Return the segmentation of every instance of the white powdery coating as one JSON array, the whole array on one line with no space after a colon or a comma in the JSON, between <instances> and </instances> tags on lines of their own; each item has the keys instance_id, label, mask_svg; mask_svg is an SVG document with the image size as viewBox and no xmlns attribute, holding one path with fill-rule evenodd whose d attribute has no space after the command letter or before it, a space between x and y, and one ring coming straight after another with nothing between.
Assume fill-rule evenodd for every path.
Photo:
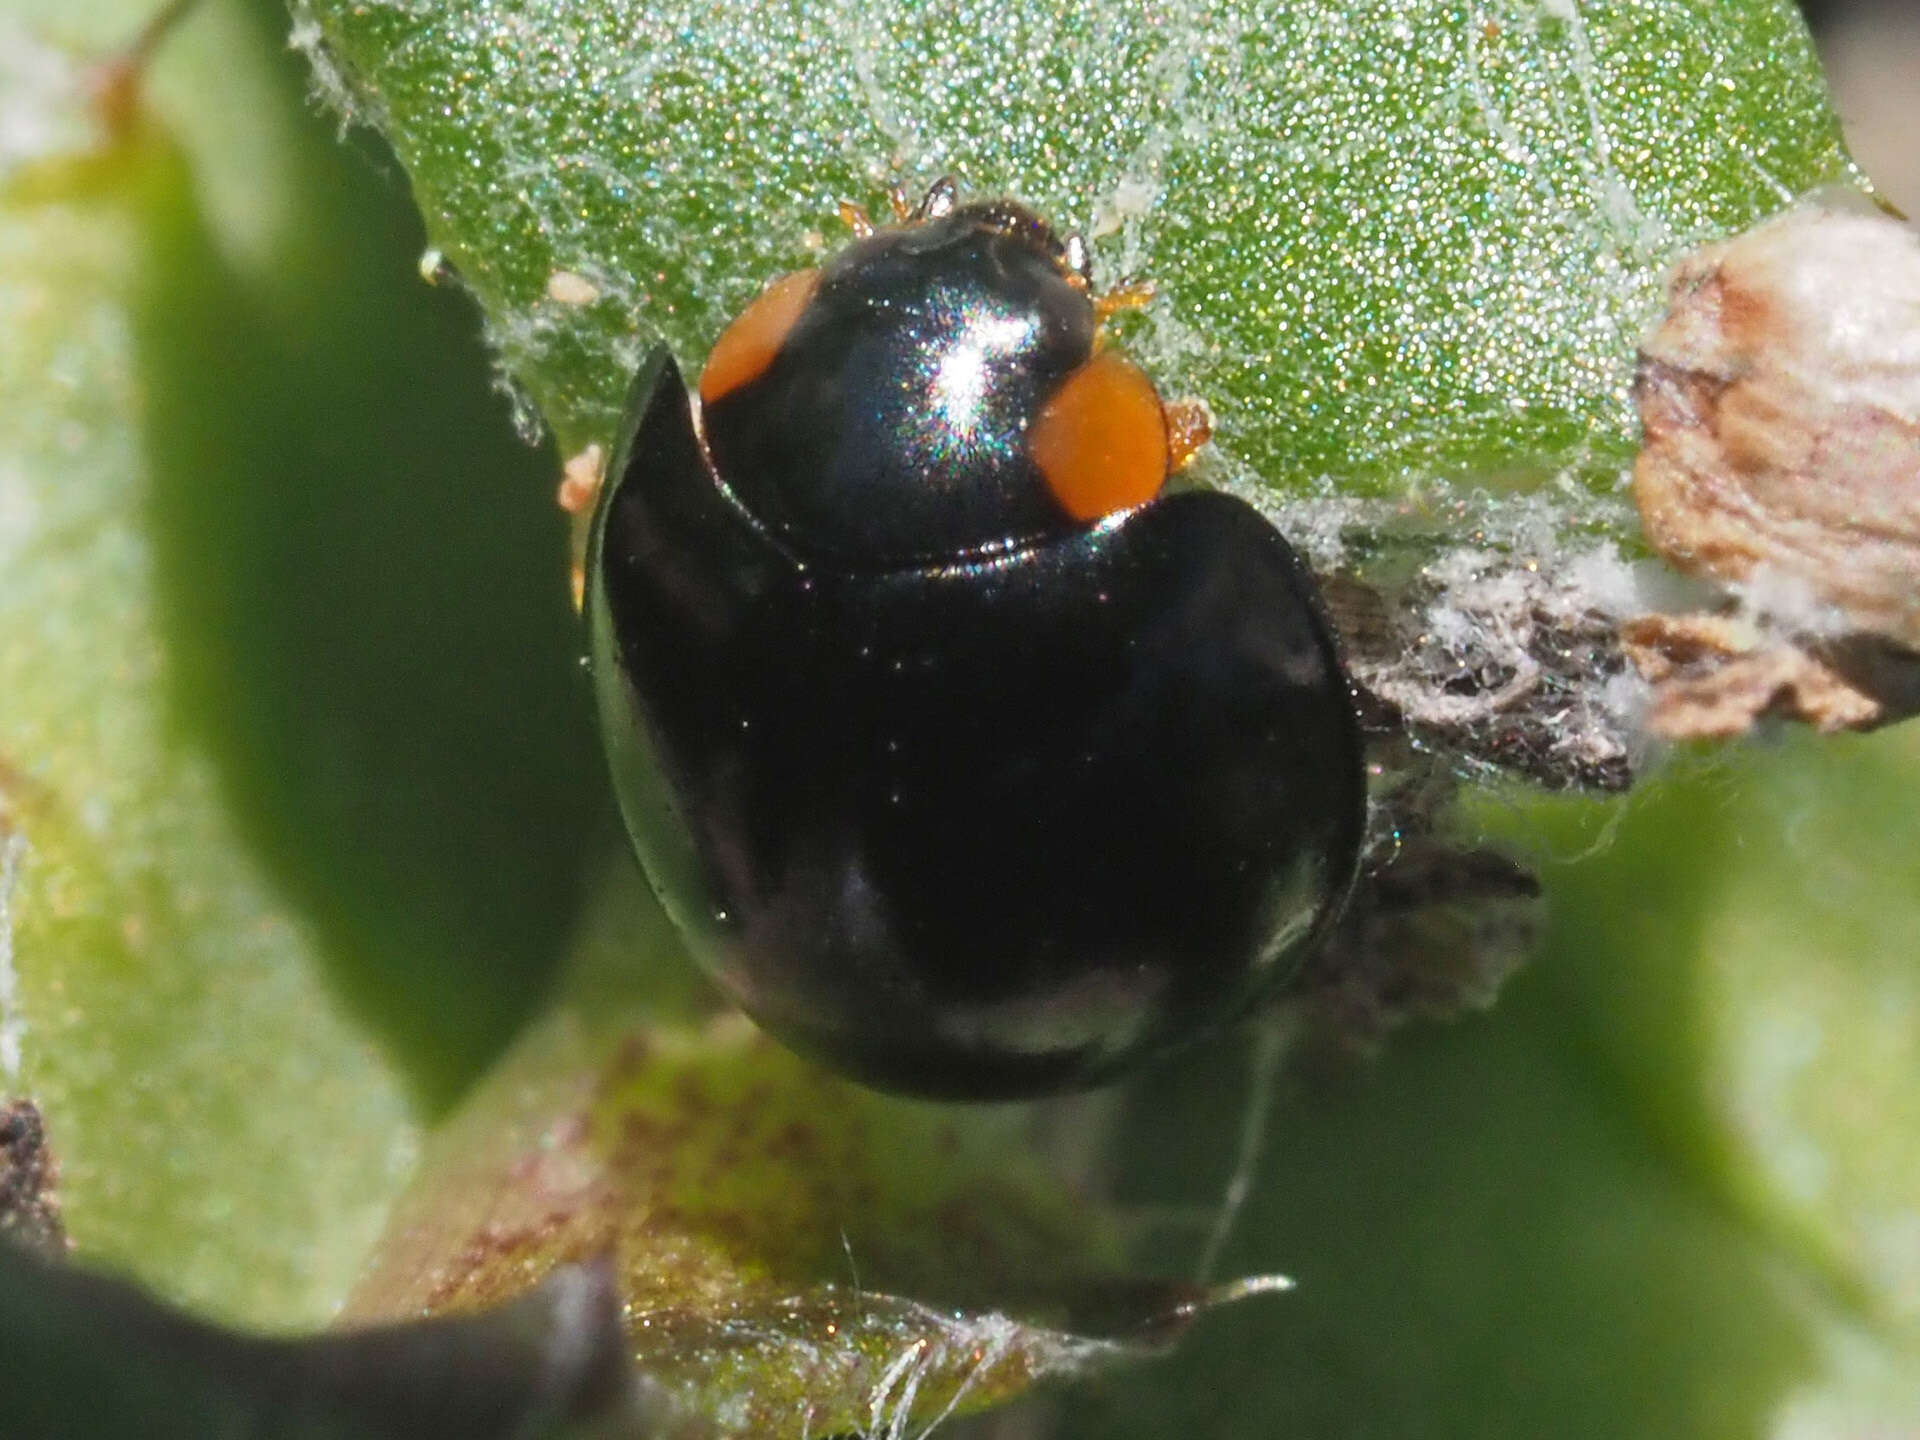
<instances>
[{"instance_id":1,"label":"white powdery coating","mask_svg":"<svg viewBox=\"0 0 1920 1440\"><path fill-rule=\"evenodd\" d=\"M311 66L313 97L322 107L337 117L343 132L356 121L378 126L382 123L370 100L356 93L347 80L326 42L322 29L306 0L296 0L292 7L293 23L288 36L287 47L304 55Z\"/></svg>"},{"instance_id":2,"label":"white powdery coating","mask_svg":"<svg viewBox=\"0 0 1920 1440\"><path fill-rule=\"evenodd\" d=\"M1411 577L1389 575L1374 588L1390 629L1377 635L1363 618L1344 635L1350 669L1362 686L1393 706L1428 746L1446 754L1461 770L1512 769L1557 784L1624 780L1646 750L1647 685L1624 666L1614 629L1620 621L1663 605L1684 603L1702 588L1654 561L1629 561L1608 535L1621 528L1618 500L1594 495L1563 477L1533 494L1461 493L1423 517L1398 502L1335 496L1275 503L1250 488L1233 487L1273 520L1318 573L1368 578L1373 554L1418 546L1432 555Z\"/></svg>"}]
</instances>

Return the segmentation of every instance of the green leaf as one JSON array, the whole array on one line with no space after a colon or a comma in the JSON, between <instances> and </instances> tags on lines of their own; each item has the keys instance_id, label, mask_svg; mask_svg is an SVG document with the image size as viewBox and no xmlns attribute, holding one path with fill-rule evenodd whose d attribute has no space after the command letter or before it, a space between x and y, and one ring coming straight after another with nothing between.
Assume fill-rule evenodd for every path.
<instances>
[{"instance_id":1,"label":"green leaf","mask_svg":"<svg viewBox=\"0 0 1920 1440\"><path fill-rule=\"evenodd\" d=\"M1857 740L1803 736L1763 754L1678 765L1619 805L1489 796L1482 822L1543 861L1552 921L1544 946L1490 1014L1441 1032L1406 1034L1364 1070L1298 1075L1280 1091L1257 1180L1225 1262L1231 1268L1286 1268L1299 1282L1289 1304L1224 1314L1157 1371L1113 1379L1071 1408L1065 1436L1375 1434L1447 1437L1842 1437L1908 1433L1920 1411L1920 1307L1913 1224L1920 1193L1920 950L1920 888L1909 843L1920 739L1911 729ZM1204 1122L1247 1098L1243 1059L1224 1055L1160 1089L1132 1093L1119 1193L1152 1214L1211 1211L1226 1148ZM1192 1234L1172 1230L1155 1248L1166 1264L1196 1253Z\"/></svg>"},{"instance_id":2,"label":"green leaf","mask_svg":"<svg viewBox=\"0 0 1920 1440\"><path fill-rule=\"evenodd\" d=\"M1920 780L1920 736L1909 727L1866 737L1824 738L1801 735L1740 766L1689 764L1657 785L1658 795L1610 818L1580 807L1533 808L1518 828L1511 815L1491 823L1562 854L1596 853L1579 865L1556 867L1556 930L1539 983L1554 996L1571 1052L1587 1055L1671 1163L1800 1257L1871 1326L1920 1326L1920 1250L1913 1223L1920 1182L1920 970L1912 937L1920 920L1920 865L1901 838L1910 828L1909 799Z\"/></svg>"},{"instance_id":3,"label":"green leaf","mask_svg":"<svg viewBox=\"0 0 1920 1440\"><path fill-rule=\"evenodd\" d=\"M1908 728L1867 739L1822 745L1801 736L1740 795L1747 833L1780 836L1780 844L1733 845L1701 939L1700 1014L1716 1083L1706 1098L1740 1156L1739 1184L1765 1222L1802 1234L1809 1249L1840 1279L1870 1321L1907 1326L1920 1354L1920 941L1920 856L1910 844L1913 796L1920 792L1920 735Z\"/></svg>"},{"instance_id":4,"label":"green leaf","mask_svg":"<svg viewBox=\"0 0 1920 1440\"><path fill-rule=\"evenodd\" d=\"M710 1417L719 1435L767 1437L869 1431L899 1435L1009 1398L1041 1379L1078 1375L1153 1353L1203 1310L1251 1289L1128 1280L1113 1218L1072 1197L1028 1143L1031 1115L1022 1107L959 1107L887 1098L817 1070L731 1015L703 1027L613 1024L601 1006L564 1007L525 1043L437 1136L346 1314L354 1322L464 1312L509 1299L556 1266L600 1260L613 1266L623 1299L628 1341L639 1370L684 1413Z\"/></svg>"},{"instance_id":5,"label":"green leaf","mask_svg":"<svg viewBox=\"0 0 1920 1440\"><path fill-rule=\"evenodd\" d=\"M201 10L155 63L150 103L116 136L89 105L89 66L148 17L131 2L29 27L8 17L10 143L0 215L0 821L0 1093L32 1097L45 1119L68 1230L80 1253L226 1318L315 1324L337 1306L414 1154L419 1110L444 1104L497 1049L543 993L574 926L586 855L601 849L603 813L566 599L564 529L550 503L551 464L519 447L478 360L464 303L418 284L418 225L372 167L310 122L274 11Z\"/></svg>"},{"instance_id":6,"label":"green leaf","mask_svg":"<svg viewBox=\"0 0 1920 1440\"><path fill-rule=\"evenodd\" d=\"M0 817L0 1030L7 1044L0 1089L34 1096L48 1120L68 1227L84 1249L219 1312L278 1322L323 1316L357 1261L413 1143L405 1095L326 994L309 933L280 903L225 807L213 757L180 730L172 710L156 547L145 523L156 479L142 424L142 361L136 298L150 279L150 246L193 222L193 199L182 155L162 134L147 129L92 157L50 160L12 178L0 214L0 412L5 521L0 526L0 694Z\"/></svg>"},{"instance_id":7,"label":"green leaf","mask_svg":"<svg viewBox=\"0 0 1920 1440\"><path fill-rule=\"evenodd\" d=\"M1224 1264L1285 1263L1300 1286L1287 1305L1228 1314L1158 1372L1105 1385L1068 1416L1065 1435L1125 1440L1177 1433L1214 1440L1265 1435L1417 1434L1463 1440L1656 1436L1703 1440L1757 1440L1778 1397L1814 1369L1808 1339L1768 1247L1663 1162L1621 1116L1618 1097L1592 1085L1544 1006L1539 965L1510 984L1494 1014L1439 1034L1404 1036L1376 1065L1331 1084L1294 1083L1277 1107L1261 1173ZM1227 1056L1163 1094L1138 1096L1129 1125L1126 1195L1156 1209L1211 1200L1188 1176L1206 1175L1215 1194L1224 1162L1195 1139L1197 1118L1244 1097L1245 1069ZM1172 1234L1166 1254L1192 1253Z\"/></svg>"},{"instance_id":8,"label":"green leaf","mask_svg":"<svg viewBox=\"0 0 1920 1440\"><path fill-rule=\"evenodd\" d=\"M408 169L431 234L480 299L505 362L571 453L612 434L625 380L645 341L663 337L690 363L765 279L843 241L837 201L881 205L889 182L913 188L951 171L974 193L1011 192L1091 236L1103 276L1144 275L1160 289L1135 342L1167 387L1204 396L1218 414L1222 452L1260 484L1297 488L1328 472L1346 489L1400 489L1406 477L1617 470L1635 435L1626 393L1635 340L1659 306L1663 269L1688 247L1746 225L1814 186L1853 178L1801 20L1786 1L1598 0L1190 5L1067 10L1012 2L924 5L611 3L607 0L389 5L302 0L308 42L345 110L378 126ZM560 272L588 280L598 297L582 306L551 279Z\"/></svg>"}]
</instances>

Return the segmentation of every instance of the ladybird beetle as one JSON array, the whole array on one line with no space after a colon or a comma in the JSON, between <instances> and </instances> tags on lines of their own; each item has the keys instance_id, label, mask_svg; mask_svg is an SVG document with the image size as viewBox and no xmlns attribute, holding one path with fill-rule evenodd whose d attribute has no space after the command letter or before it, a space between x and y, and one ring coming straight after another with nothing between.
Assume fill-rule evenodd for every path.
<instances>
[{"instance_id":1,"label":"ladybird beetle","mask_svg":"<svg viewBox=\"0 0 1920 1440\"><path fill-rule=\"evenodd\" d=\"M1336 916L1355 874L1366 793L1351 693L1310 574L1274 528L1240 500L1215 492L1160 493L1183 448L1151 381L1100 340L1083 248L1010 200L958 204L945 183L899 225L865 232L821 267L777 278L717 339L692 397L664 348L642 363L592 527L585 602L601 726L625 823L651 882L698 959L760 1025L793 1046L880 1088L945 1098L1016 1098L1097 1084L1231 1019L1314 948Z\"/></svg>"}]
</instances>

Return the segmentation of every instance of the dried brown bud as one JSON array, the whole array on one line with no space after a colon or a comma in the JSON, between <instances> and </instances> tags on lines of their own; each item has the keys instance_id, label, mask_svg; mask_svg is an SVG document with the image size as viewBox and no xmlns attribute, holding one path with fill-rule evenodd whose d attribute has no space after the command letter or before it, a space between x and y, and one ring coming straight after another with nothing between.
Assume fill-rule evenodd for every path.
<instances>
[{"instance_id":1,"label":"dried brown bud","mask_svg":"<svg viewBox=\"0 0 1920 1440\"><path fill-rule=\"evenodd\" d=\"M1790 214L1683 261L1671 283L1672 310L1645 344L1637 392L1646 436L1633 481L1646 533L1654 547L1681 569L1740 586L1749 607L1799 634L1868 632L1920 649L1920 234L1884 215L1811 208Z\"/></svg>"}]
</instances>

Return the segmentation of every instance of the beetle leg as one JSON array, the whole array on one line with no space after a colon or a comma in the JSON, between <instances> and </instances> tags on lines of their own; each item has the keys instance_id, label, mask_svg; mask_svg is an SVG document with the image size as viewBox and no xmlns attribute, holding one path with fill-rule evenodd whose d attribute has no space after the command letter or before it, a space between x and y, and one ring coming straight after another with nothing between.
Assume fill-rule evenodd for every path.
<instances>
[{"instance_id":1,"label":"beetle leg","mask_svg":"<svg viewBox=\"0 0 1920 1440\"><path fill-rule=\"evenodd\" d=\"M1096 322L1103 324L1114 315L1124 311L1141 309L1150 303L1156 295L1156 289L1152 281L1126 281L1094 297L1093 302Z\"/></svg>"},{"instance_id":2,"label":"beetle leg","mask_svg":"<svg viewBox=\"0 0 1920 1440\"><path fill-rule=\"evenodd\" d=\"M1176 473L1185 467L1199 450L1211 440L1213 426L1211 410L1204 400L1196 398L1184 398L1163 405L1168 436L1169 472Z\"/></svg>"},{"instance_id":3,"label":"beetle leg","mask_svg":"<svg viewBox=\"0 0 1920 1440\"><path fill-rule=\"evenodd\" d=\"M841 201L838 206L838 216L851 230L856 241L869 238L874 232L875 228L868 213L865 208L851 201Z\"/></svg>"}]
</instances>

